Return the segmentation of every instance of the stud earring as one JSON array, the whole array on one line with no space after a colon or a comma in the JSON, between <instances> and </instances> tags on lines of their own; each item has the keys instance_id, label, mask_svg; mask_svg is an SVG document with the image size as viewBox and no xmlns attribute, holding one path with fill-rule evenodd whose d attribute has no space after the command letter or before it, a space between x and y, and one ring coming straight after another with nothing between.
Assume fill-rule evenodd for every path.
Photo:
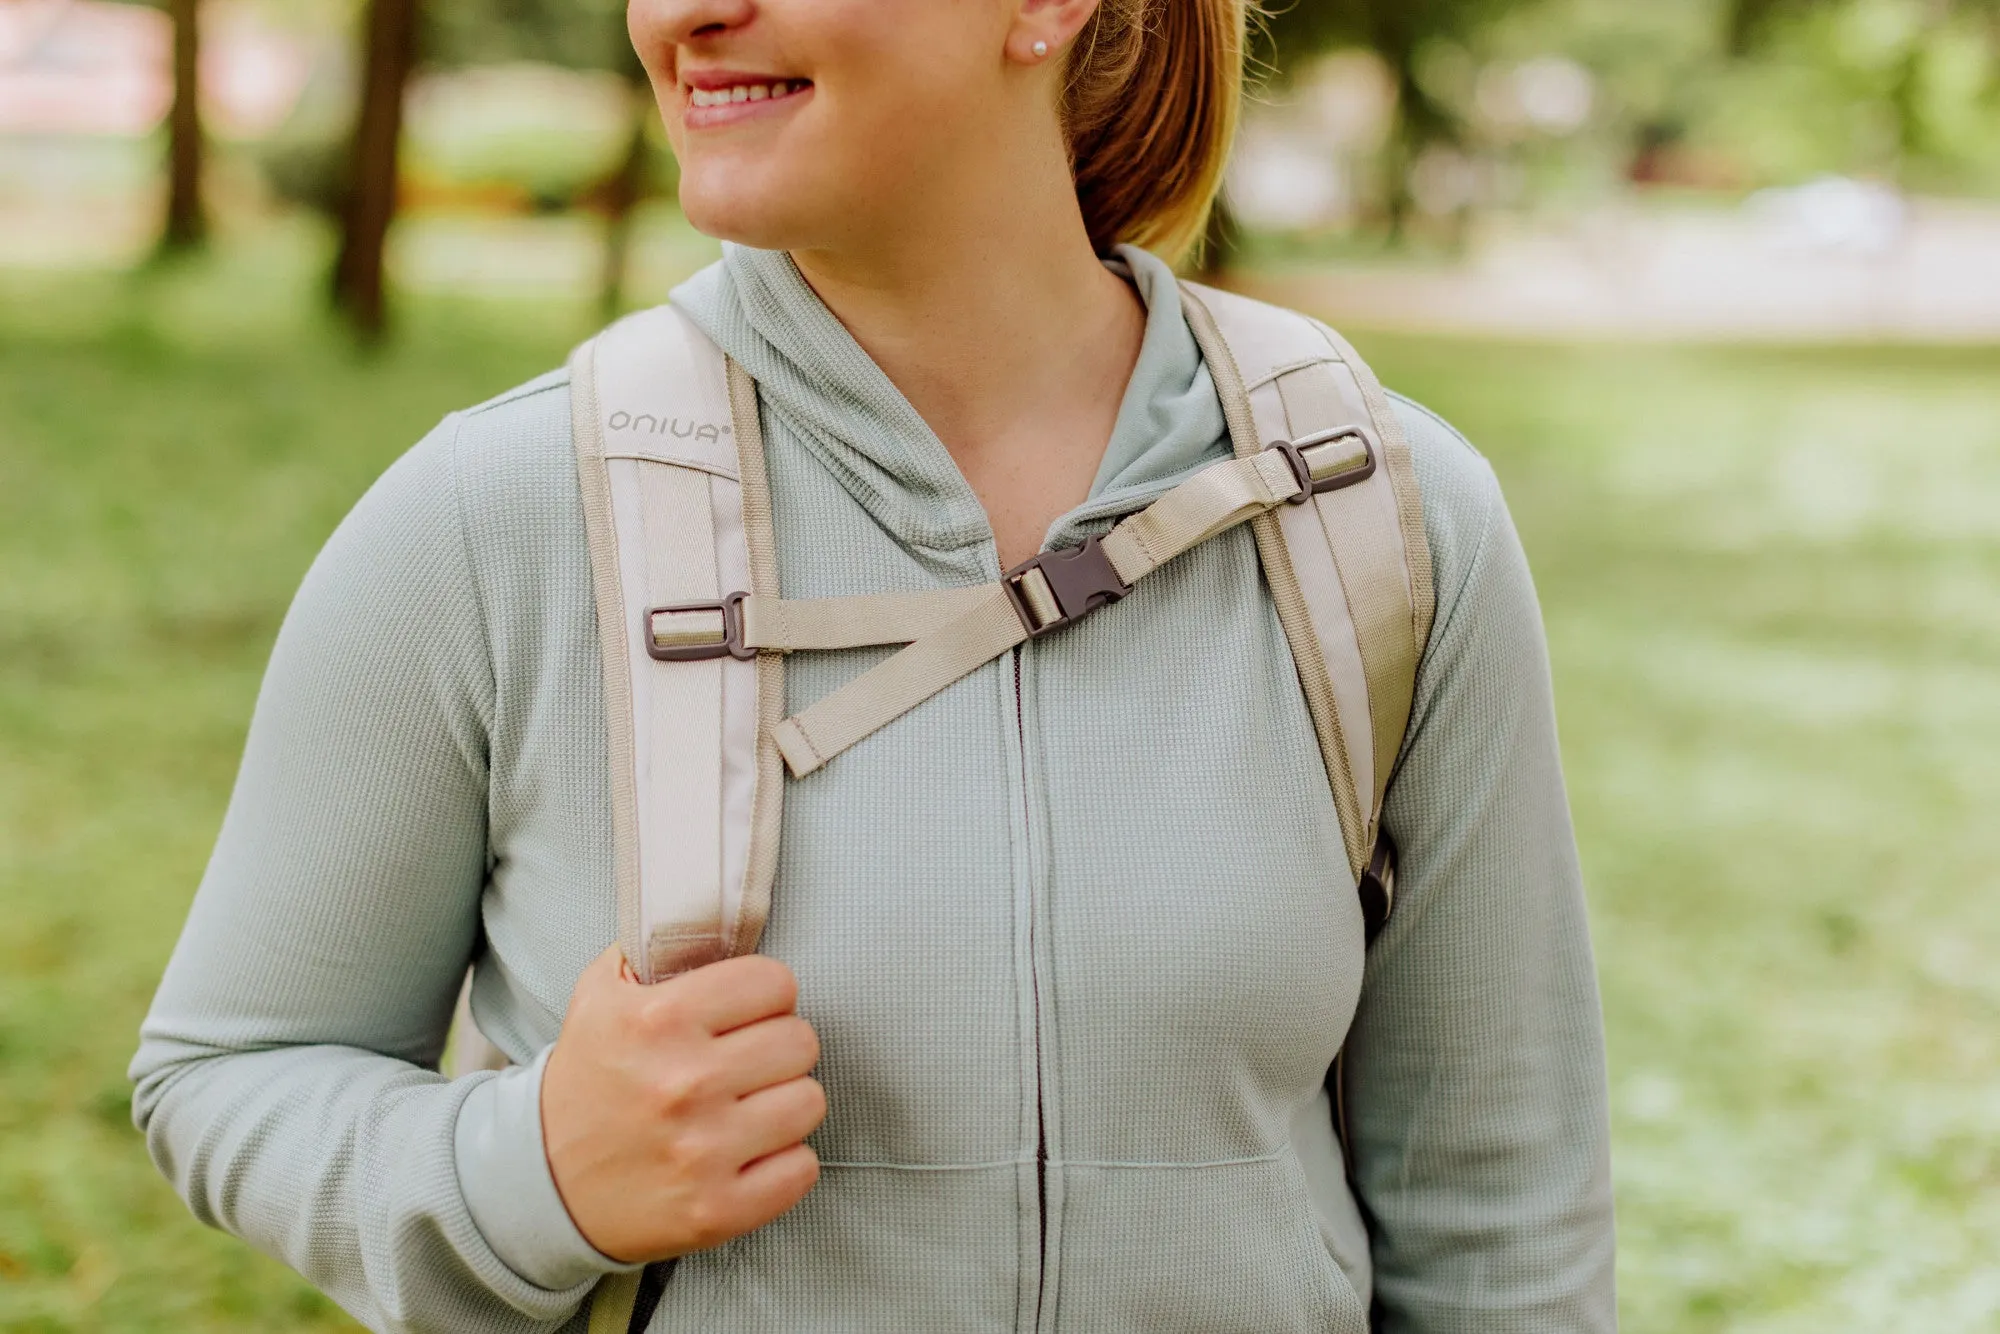
<instances>
[{"instance_id":1,"label":"stud earring","mask_svg":"<svg viewBox=\"0 0 2000 1334\"><path fill-rule=\"evenodd\" d=\"M1031 48L1034 56L1038 59L1045 57L1048 53L1048 44L1044 41L1039 40L1034 42Z\"/></svg>"}]
</instances>

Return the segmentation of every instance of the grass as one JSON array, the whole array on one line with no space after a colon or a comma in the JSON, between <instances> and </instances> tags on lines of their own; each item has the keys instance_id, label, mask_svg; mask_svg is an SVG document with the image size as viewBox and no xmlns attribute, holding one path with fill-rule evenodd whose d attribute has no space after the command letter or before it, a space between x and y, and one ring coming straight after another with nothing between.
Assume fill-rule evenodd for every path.
<instances>
[{"instance_id":1,"label":"grass","mask_svg":"<svg viewBox=\"0 0 2000 1334\"><path fill-rule=\"evenodd\" d=\"M1486 449L1506 484L1543 592L1609 1022L1626 1331L1953 1334L2000 1326L2000 820L2000 351L1551 348L1364 337L1385 378L1450 416ZM221 815L264 657L292 589L325 534L372 477L440 415L551 366L590 320L581 305L421 300L387 355L361 356L311 315L316 295L294 240L235 245L226 263L131 277L0 275L0 995L0 1330L193 1332L350 1328L336 1310L273 1263L195 1225L151 1169L128 1118L124 1063Z\"/></svg>"}]
</instances>

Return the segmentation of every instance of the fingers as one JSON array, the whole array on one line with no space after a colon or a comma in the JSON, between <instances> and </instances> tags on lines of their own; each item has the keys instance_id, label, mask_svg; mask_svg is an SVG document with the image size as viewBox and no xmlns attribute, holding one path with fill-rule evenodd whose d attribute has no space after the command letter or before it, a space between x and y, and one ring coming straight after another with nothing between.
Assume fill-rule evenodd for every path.
<instances>
[{"instance_id":1,"label":"fingers","mask_svg":"<svg viewBox=\"0 0 2000 1334\"><path fill-rule=\"evenodd\" d=\"M800 1142L823 1122L828 1107L824 1090L814 1079L800 1077L756 1091L739 1100L733 1123L736 1153L747 1163L754 1163Z\"/></svg>"},{"instance_id":2,"label":"fingers","mask_svg":"<svg viewBox=\"0 0 2000 1334\"><path fill-rule=\"evenodd\" d=\"M819 1177L819 1160L811 1146L795 1143L745 1166L736 1180L734 1193L736 1205L746 1217L754 1219L750 1227L761 1226L792 1208L813 1188Z\"/></svg>"},{"instance_id":3,"label":"fingers","mask_svg":"<svg viewBox=\"0 0 2000 1334\"><path fill-rule=\"evenodd\" d=\"M740 1096L808 1074L819 1058L819 1041L811 1025L795 1015L782 1015L743 1026L715 1039L714 1053L719 1067L727 1072L726 1091L733 1096Z\"/></svg>"},{"instance_id":4,"label":"fingers","mask_svg":"<svg viewBox=\"0 0 2000 1334\"><path fill-rule=\"evenodd\" d=\"M758 1021L793 1012L797 999L797 982L791 970L780 961L761 955L745 955L723 960L690 971L658 985L655 1003L667 1005L712 1034L723 1034Z\"/></svg>"}]
</instances>

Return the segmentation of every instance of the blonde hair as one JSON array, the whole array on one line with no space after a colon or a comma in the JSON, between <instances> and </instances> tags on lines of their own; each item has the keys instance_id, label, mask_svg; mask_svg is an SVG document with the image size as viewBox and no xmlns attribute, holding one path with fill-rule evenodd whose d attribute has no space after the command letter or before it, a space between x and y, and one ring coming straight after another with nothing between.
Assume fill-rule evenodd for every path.
<instances>
[{"instance_id":1,"label":"blonde hair","mask_svg":"<svg viewBox=\"0 0 2000 1334\"><path fill-rule=\"evenodd\" d=\"M1101 254L1122 242L1143 246L1176 263L1201 241L1221 182L1239 117L1247 23L1254 0L1102 0L1070 51L1062 109L1078 197L1092 243Z\"/></svg>"}]
</instances>

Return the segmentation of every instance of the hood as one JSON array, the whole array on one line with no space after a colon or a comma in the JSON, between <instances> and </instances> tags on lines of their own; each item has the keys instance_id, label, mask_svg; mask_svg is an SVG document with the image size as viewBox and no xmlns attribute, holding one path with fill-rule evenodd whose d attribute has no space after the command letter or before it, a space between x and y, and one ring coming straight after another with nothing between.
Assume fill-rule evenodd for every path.
<instances>
[{"instance_id":1,"label":"hood","mask_svg":"<svg viewBox=\"0 0 2000 1334\"><path fill-rule=\"evenodd\" d=\"M944 444L812 289L787 254L725 244L724 257L673 291L672 301L757 380L764 412L777 416L888 532L912 546L947 551L992 540L986 514ZM1215 388L1182 312L1180 290L1169 267L1147 251L1124 245L1107 265L1132 283L1148 310L1140 353L1085 506L1093 516L1118 511L1127 498L1133 505L1202 464L1230 453Z\"/></svg>"}]
</instances>

